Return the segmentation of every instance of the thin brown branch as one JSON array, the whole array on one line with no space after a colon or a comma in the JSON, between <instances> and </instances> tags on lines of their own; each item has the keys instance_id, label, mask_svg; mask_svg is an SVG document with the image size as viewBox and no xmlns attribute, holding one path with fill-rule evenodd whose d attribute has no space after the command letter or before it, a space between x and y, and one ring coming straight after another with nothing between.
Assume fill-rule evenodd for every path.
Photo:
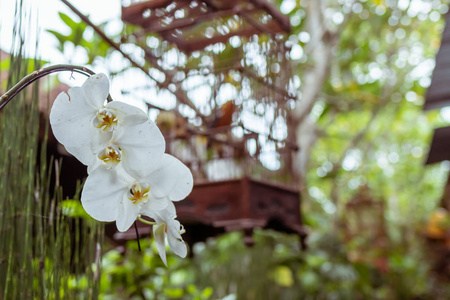
<instances>
[{"instance_id":1,"label":"thin brown branch","mask_svg":"<svg viewBox=\"0 0 450 300\"><path fill-rule=\"evenodd\" d=\"M177 97L180 102L187 105L192 109L203 119L203 116L192 102L188 98L187 96L178 89L174 92L169 90L168 87L171 81L173 74L159 66L157 62L157 58L152 55L149 50L143 49L145 52L145 58L153 64L152 66L165 74L166 80L162 83L155 79L145 68L141 66L136 62L127 54L121 50L119 45L112 40L97 26L90 21L89 18L82 14L82 13L66 0L60 0L65 4L87 24L93 28L95 32L101 36L108 44L116 50L124 57L135 67L141 70L150 78L155 81L159 88L167 89Z\"/></svg>"},{"instance_id":2,"label":"thin brown branch","mask_svg":"<svg viewBox=\"0 0 450 300\"><path fill-rule=\"evenodd\" d=\"M105 41L112 47L120 53L124 57L135 67L140 69L148 76L153 80L157 82L158 82L155 78L150 75L147 70L146 70L136 62L127 54L120 49L120 46L108 37L106 35L101 29L90 21L89 18L84 15L76 8L70 3L66 0L60 0L65 4L77 15L87 24L94 29L95 32L101 36L104 41Z\"/></svg>"}]
</instances>

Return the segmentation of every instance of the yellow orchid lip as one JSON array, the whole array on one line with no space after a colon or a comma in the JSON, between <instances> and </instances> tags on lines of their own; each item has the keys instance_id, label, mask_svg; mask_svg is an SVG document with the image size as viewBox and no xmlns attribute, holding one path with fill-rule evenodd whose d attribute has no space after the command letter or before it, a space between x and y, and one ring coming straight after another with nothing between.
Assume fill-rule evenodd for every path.
<instances>
[{"instance_id":1,"label":"yellow orchid lip","mask_svg":"<svg viewBox=\"0 0 450 300\"><path fill-rule=\"evenodd\" d=\"M142 183L136 183L131 186L129 190L128 199L134 203L135 204L143 203L147 203L148 201L148 192L150 191L150 187L148 184Z\"/></svg>"},{"instance_id":2,"label":"yellow orchid lip","mask_svg":"<svg viewBox=\"0 0 450 300\"><path fill-rule=\"evenodd\" d=\"M110 145L101 152L98 156L98 158L104 162L105 162L108 167L112 167L116 166L120 162L122 158L121 149L116 145Z\"/></svg>"},{"instance_id":3,"label":"yellow orchid lip","mask_svg":"<svg viewBox=\"0 0 450 300\"><path fill-rule=\"evenodd\" d=\"M112 131L116 126L118 122L118 121L115 110L104 108L99 111L96 115L96 116L93 120L94 127L101 129L104 131Z\"/></svg>"}]
</instances>

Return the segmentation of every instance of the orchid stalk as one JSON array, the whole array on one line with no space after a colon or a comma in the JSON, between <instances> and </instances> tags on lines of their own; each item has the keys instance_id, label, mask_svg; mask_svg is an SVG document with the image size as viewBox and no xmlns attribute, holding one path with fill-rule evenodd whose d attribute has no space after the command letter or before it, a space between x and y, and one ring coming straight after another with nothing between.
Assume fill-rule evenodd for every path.
<instances>
[{"instance_id":1,"label":"orchid stalk","mask_svg":"<svg viewBox=\"0 0 450 300\"><path fill-rule=\"evenodd\" d=\"M88 76L95 74L93 71L83 66L72 65L66 64L59 64L46 67L36 71L26 76L20 81L0 97L0 111L21 91L29 85L35 81L41 78L57 72L68 71L77 73L82 74ZM108 94L108 102L112 101L111 97Z\"/></svg>"}]
</instances>

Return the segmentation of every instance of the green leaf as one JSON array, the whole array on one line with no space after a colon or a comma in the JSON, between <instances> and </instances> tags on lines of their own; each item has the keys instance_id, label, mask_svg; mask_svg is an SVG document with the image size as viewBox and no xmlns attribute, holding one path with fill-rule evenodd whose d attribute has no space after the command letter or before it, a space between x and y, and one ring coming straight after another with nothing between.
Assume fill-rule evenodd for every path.
<instances>
[{"instance_id":1,"label":"green leaf","mask_svg":"<svg viewBox=\"0 0 450 300\"><path fill-rule=\"evenodd\" d=\"M46 31L50 33L51 34L56 37L59 42L58 49L59 50L62 52L64 47L64 43L67 41L70 41L70 36L67 36L62 34L58 32L53 30L47 29Z\"/></svg>"},{"instance_id":2,"label":"green leaf","mask_svg":"<svg viewBox=\"0 0 450 300\"><path fill-rule=\"evenodd\" d=\"M89 220L93 220L85 211L80 201L78 200L70 199L66 199L68 200L63 200L59 205L64 215L74 218L81 218Z\"/></svg>"},{"instance_id":3,"label":"green leaf","mask_svg":"<svg viewBox=\"0 0 450 300\"><path fill-rule=\"evenodd\" d=\"M172 298L179 298L183 297L184 293L183 289L179 288L171 288L173 289L166 288L168 289L164 289L164 294L169 297Z\"/></svg>"},{"instance_id":4,"label":"green leaf","mask_svg":"<svg viewBox=\"0 0 450 300\"><path fill-rule=\"evenodd\" d=\"M78 23L74 21L67 15L61 12L57 13L59 14L60 18L65 24L71 28L75 28L80 23Z\"/></svg>"},{"instance_id":5,"label":"green leaf","mask_svg":"<svg viewBox=\"0 0 450 300\"><path fill-rule=\"evenodd\" d=\"M208 299L212 296L213 292L213 288L209 287L208 287L204 289L201 294L201 298L204 299Z\"/></svg>"}]
</instances>

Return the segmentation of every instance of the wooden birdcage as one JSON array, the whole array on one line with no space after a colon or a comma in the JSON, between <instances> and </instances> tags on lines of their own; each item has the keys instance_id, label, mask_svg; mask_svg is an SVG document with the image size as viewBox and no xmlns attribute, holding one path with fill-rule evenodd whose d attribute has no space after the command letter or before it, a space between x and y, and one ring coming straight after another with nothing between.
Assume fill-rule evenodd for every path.
<instances>
[{"instance_id":1,"label":"wooden birdcage","mask_svg":"<svg viewBox=\"0 0 450 300\"><path fill-rule=\"evenodd\" d=\"M194 242L218 233L231 230L244 230L247 234L246 241L251 242L251 232L254 227L272 228L287 232L295 232L304 237L300 213L300 198L297 186L298 179L293 169L292 159L297 147L289 125L289 111L295 104L296 88L289 61L289 49L285 34L289 31L288 19L267 2L262 0L234 1L143 1L133 3L123 8L122 20L140 27L123 37L140 45L148 62L166 75L165 85L177 98L176 104L170 109L162 109L158 103L148 102L150 115L157 115L156 121L166 138L166 151L183 161L191 170L194 176L194 190L186 200L176 203L178 218L187 228L186 240ZM125 238L127 234L117 236Z\"/></svg>"},{"instance_id":2,"label":"wooden birdcage","mask_svg":"<svg viewBox=\"0 0 450 300\"><path fill-rule=\"evenodd\" d=\"M220 43L226 43L229 38L235 36L248 37L262 33L280 33L289 32L290 26L288 17L282 14L272 5L268 2L263 0L230 0L226 1L218 0L150 0L134 2L127 6L122 7L122 20L127 23L137 25L147 32L158 33L166 40L177 45L178 49L187 52L202 50L209 45Z\"/></svg>"}]
</instances>

